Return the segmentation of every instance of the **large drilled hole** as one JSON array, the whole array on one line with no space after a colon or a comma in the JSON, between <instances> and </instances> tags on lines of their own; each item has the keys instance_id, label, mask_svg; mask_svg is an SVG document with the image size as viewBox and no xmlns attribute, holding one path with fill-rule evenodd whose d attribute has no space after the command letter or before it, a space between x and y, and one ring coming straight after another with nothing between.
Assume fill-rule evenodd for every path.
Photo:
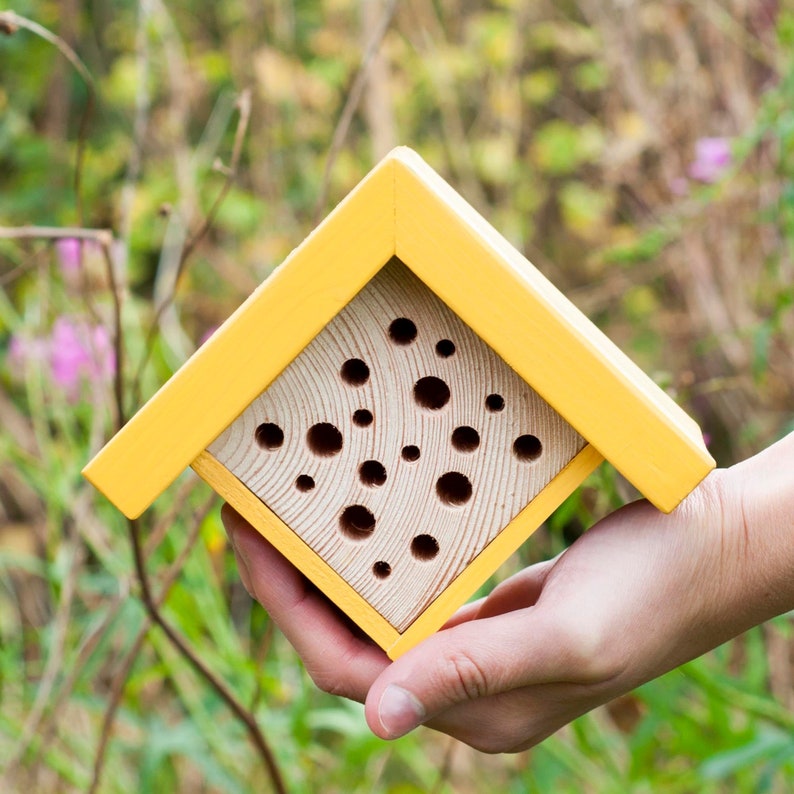
<instances>
[{"instance_id":1,"label":"large drilled hole","mask_svg":"<svg viewBox=\"0 0 794 794\"><path fill-rule=\"evenodd\" d=\"M262 423L256 428L255 435L256 442L262 449L271 450L275 450L282 446L284 439L284 434L282 429L277 425L273 423Z\"/></svg>"},{"instance_id":2,"label":"large drilled hole","mask_svg":"<svg viewBox=\"0 0 794 794\"><path fill-rule=\"evenodd\" d=\"M542 443L536 436L529 434L518 436L513 445L513 452L518 460L526 462L537 460L542 455Z\"/></svg>"},{"instance_id":3,"label":"large drilled hole","mask_svg":"<svg viewBox=\"0 0 794 794\"><path fill-rule=\"evenodd\" d=\"M354 412L352 419L355 425L361 427L367 427L372 424L374 418L372 412L366 409L359 409Z\"/></svg>"},{"instance_id":4,"label":"large drilled hole","mask_svg":"<svg viewBox=\"0 0 794 794\"><path fill-rule=\"evenodd\" d=\"M333 425L329 423L319 423L314 425L308 430L306 438L307 444L310 450L316 455L323 457L330 457L340 452L343 446L343 438L341 432Z\"/></svg>"},{"instance_id":5,"label":"large drilled hole","mask_svg":"<svg viewBox=\"0 0 794 794\"><path fill-rule=\"evenodd\" d=\"M435 347L437 355L442 358L448 358L455 354L456 348L455 343L448 339L443 339L438 341Z\"/></svg>"},{"instance_id":6,"label":"large drilled hole","mask_svg":"<svg viewBox=\"0 0 794 794\"><path fill-rule=\"evenodd\" d=\"M421 453L419 447L414 445L407 445L402 448L401 455L404 460L408 462L414 462L420 458Z\"/></svg>"},{"instance_id":7,"label":"large drilled hole","mask_svg":"<svg viewBox=\"0 0 794 794\"><path fill-rule=\"evenodd\" d=\"M339 518L339 525L341 533L350 539L360 541L370 537L375 528L376 520L371 511L367 508L361 505L351 505L344 508Z\"/></svg>"},{"instance_id":8,"label":"large drilled hole","mask_svg":"<svg viewBox=\"0 0 794 794\"><path fill-rule=\"evenodd\" d=\"M438 496L442 503L452 506L457 506L462 505L469 501L472 495L472 484L466 476L458 472L447 472L439 478L436 484L436 491Z\"/></svg>"},{"instance_id":9,"label":"large drilled hole","mask_svg":"<svg viewBox=\"0 0 794 794\"><path fill-rule=\"evenodd\" d=\"M315 481L311 476L303 474L305 475L300 475L296 478L295 485L296 489L301 492L309 492L315 488Z\"/></svg>"},{"instance_id":10,"label":"large drilled hole","mask_svg":"<svg viewBox=\"0 0 794 794\"><path fill-rule=\"evenodd\" d=\"M414 387L414 397L417 404L423 408L434 411L439 410L445 406L450 400L450 391L448 386L442 379L432 376L428 376L417 381Z\"/></svg>"},{"instance_id":11,"label":"large drilled hole","mask_svg":"<svg viewBox=\"0 0 794 794\"><path fill-rule=\"evenodd\" d=\"M477 430L469 426L460 426L455 429L452 434L451 439L452 446L459 452L468 453L475 451L479 447L480 441L480 437Z\"/></svg>"},{"instance_id":12,"label":"large drilled hole","mask_svg":"<svg viewBox=\"0 0 794 794\"><path fill-rule=\"evenodd\" d=\"M342 380L350 386L357 387L364 385L369 380L370 372L368 365L360 359L354 358L344 362L341 368L340 373Z\"/></svg>"},{"instance_id":13,"label":"large drilled hole","mask_svg":"<svg viewBox=\"0 0 794 794\"><path fill-rule=\"evenodd\" d=\"M501 395L493 393L495 394L490 394L486 397L485 404L488 411L495 412L499 412L503 410L505 406L504 398Z\"/></svg>"},{"instance_id":14,"label":"large drilled hole","mask_svg":"<svg viewBox=\"0 0 794 794\"><path fill-rule=\"evenodd\" d=\"M372 571L374 576L379 579L386 579L391 573L391 566L388 562L382 561L378 561L373 564Z\"/></svg>"},{"instance_id":15,"label":"large drilled hole","mask_svg":"<svg viewBox=\"0 0 794 794\"><path fill-rule=\"evenodd\" d=\"M417 336L417 328L414 322L404 317L393 320L388 329L389 336L393 343L399 345L408 345L414 342Z\"/></svg>"},{"instance_id":16,"label":"large drilled hole","mask_svg":"<svg viewBox=\"0 0 794 794\"><path fill-rule=\"evenodd\" d=\"M368 487L378 487L384 484L387 478L387 473L385 467L379 461L373 460L367 460L359 466L359 477L361 482Z\"/></svg>"},{"instance_id":17,"label":"large drilled hole","mask_svg":"<svg viewBox=\"0 0 794 794\"><path fill-rule=\"evenodd\" d=\"M410 548L413 556L420 561L428 561L433 559L439 553L439 545L436 539L430 535L426 534L422 534L413 538Z\"/></svg>"}]
</instances>

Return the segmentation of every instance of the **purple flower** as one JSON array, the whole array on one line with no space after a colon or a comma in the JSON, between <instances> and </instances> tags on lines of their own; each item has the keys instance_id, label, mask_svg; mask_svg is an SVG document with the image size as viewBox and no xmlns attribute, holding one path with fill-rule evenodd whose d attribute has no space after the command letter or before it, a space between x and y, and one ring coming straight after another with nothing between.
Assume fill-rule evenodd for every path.
<instances>
[{"instance_id":1,"label":"purple flower","mask_svg":"<svg viewBox=\"0 0 794 794\"><path fill-rule=\"evenodd\" d=\"M710 184L719 180L732 163L732 156L729 139L722 137L706 137L698 140L695 145L695 159L690 165L688 171L690 177L695 180Z\"/></svg>"},{"instance_id":2,"label":"purple flower","mask_svg":"<svg viewBox=\"0 0 794 794\"><path fill-rule=\"evenodd\" d=\"M70 401L78 401L83 383L106 384L115 375L116 365L115 353L107 330L102 326L94 326L78 319L62 316L56 319L51 334L47 337L30 339L18 336L11 337L8 355L8 365L12 375L23 378L26 367L34 366L48 370L54 384L62 390Z\"/></svg>"},{"instance_id":3,"label":"purple flower","mask_svg":"<svg viewBox=\"0 0 794 794\"><path fill-rule=\"evenodd\" d=\"M56 241L55 246L56 253L59 264L62 271L65 276L70 276L79 272L81 261L81 253L82 241L76 238L63 238Z\"/></svg>"}]
</instances>

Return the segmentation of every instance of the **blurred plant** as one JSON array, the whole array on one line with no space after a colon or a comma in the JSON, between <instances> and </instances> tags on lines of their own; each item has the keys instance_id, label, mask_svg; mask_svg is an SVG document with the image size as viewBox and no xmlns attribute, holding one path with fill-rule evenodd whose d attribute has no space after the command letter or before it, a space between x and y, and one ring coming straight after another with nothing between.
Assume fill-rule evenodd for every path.
<instances>
[{"instance_id":1,"label":"blurred plant","mask_svg":"<svg viewBox=\"0 0 794 794\"><path fill-rule=\"evenodd\" d=\"M697 139L695 146L695 160L689 165L688 173L691 178L704 183L714 183L725 173L732 163L730 143L726 138L713 137Z\"/></svg>"},{"instance_id":2,"label":"blurred plant","mask_svg":"<svg viewBox=\"0 0 794 794\"><path fill-rule=\"evenodd\" d=\"M32 368L44 368L52 383L63 391L71 402L79 401L82 386L87 383L96 388L106 389L112 382L116 368L114 352L107 328L102 325L88 325L84 319L61 316L56 319L49 336L30 339L14 335L10 338L7 362L13 376L22 377Z\"/></svg>"}]
</instances>

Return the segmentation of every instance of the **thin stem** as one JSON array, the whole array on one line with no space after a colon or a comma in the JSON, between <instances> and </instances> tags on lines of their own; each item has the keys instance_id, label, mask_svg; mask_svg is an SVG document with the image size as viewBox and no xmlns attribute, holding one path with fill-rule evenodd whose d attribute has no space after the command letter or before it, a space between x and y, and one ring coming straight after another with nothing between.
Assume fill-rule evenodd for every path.
<instances>
[{"instance_id":1,"label":"thin stem","mask_svg":"<svg viewBox=\"0 0 794 794\"><path fill-rule=\"evenodd\" d=\"M319 195L315 208L315 223L319 223L327 202L331 171L348 133L351 122L360 103L368 80L370 65L377 54L388 30L397 7L397 0L389 0L366 48L359 68L348 94L333 135L325 167Z\"/></svg>"},{"instance_id":2,"label":"thin stem","mask_svg":"<svg viewBox=\"0 0 794 794\"><path fill-rule=\"evenodd\" d=\"M92 779L88 794L94 794L98 789L104 767L107 749L117 713L122 701L125 687L131 671L142 648L147 635L152 625L152 620L147 616L132 645L127 652L111 682L109 700L104 713L99 740L95 753ZM214 493L196 516L190 532L177 558L169 567L162 579L159 595L156 604L158 609L162 607L188 556L193 549L204 519L218 499Z\"/></svg>"},{"instance_id":3,"label":"thin stem","mask_svg":"<svg viewBox=\"0 0 794 794\"><path fill-rule=\"evenodd\" d=\"M140 386L144 370L149 360L161 317L174 301L177 288L186 268L186 264L189 258L214 225L219 210L237 176L244 142L251 116L251 92L247 89L241 92L236 102L236 106L239 115L229 165L223 168L226 178L207 215L198 228L187 241L181 254L177 268L177 273L171 293L158 305L144 345L144 352L132 382L132 390L137 402L140 392Z\"/></svg>"},{"instance_id":4,"label":"thin stem","mask_svg":"<svg viewBox=\"0 0 794 794\"><path fill-rule=\"evenodd\" d=\"M162 616L157 602L153 596L144 559L140 534L140 525L138 519L128 519L129 534L133 549L136 574L141 587L141 598L150 620L161 629L169 640L194 669L216 692L240 721L244 724L267 769L277 794L287 794L287 790L275 757L253 714L242 705L231 690L209 669L171 624Z\"/></svg>"}]
</instances>

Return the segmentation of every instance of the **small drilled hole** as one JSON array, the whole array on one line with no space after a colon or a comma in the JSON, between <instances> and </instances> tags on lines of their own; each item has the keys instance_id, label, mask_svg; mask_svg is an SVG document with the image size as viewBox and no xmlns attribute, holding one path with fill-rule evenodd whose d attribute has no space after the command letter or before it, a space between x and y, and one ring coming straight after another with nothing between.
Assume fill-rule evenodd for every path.
<instances>
[{"instance_id":1,"label":"small drilled hole","mask_svg":"<svg viewBox=\"0 0 794 794\"><path fill-rule=\"evenodd\" d=\"M310 475L301 475L296 478L295 485L296 489L301 492L309 492L315 488L315 481Z\"/></svg>"},{"instance_id":2,"label":"small drilled hole","mask_svg":"<svg viewBox=\"0 0 794 794\"><path fill-rule=\"evenodd\" d=\"M491 394L486 397L485 404L487 409L492 412L499 412L503 410L505 406L504 398L498 394Z\"/></svg>"},{"instance_id":3,"label":"small drilled hole","mask_svg":"<svg viewBox=\"0 0 794 794\"><path fill-rule=\"evenodd\" d=\"M399 345L408 345L414 342L417 336L417 328L414 322L407 318L398 318L391 323L388 330L389 336L393 343Z\"/></svg>"},{"instance_id":4,"label":"small drilled hole","mask_svg":"<svg viewBox=\"0 0 794 794\"><path fill-rule=\"evenodd\" d=\"M468 478L464 475L458 472L448 472L441 476L436 483L436 491L438 496L442 503L452 506L457 506L462 505L469 501L472 495L472 485Z\"/></svg>"},{"instance_id":5,"label":"small drilled hole","mask_svg":"<svg viewBox=\"0 0 794 794\"><path fill-rule=\"evenodd\" d=\"M359 541L364 540L371 536L375 526L376 520L371 511L367 508L361 505L352 505L344 508L339 518L339 524L342 534L350 539Z\"/></svg>"},{"instance_id":6,"label":"small drilled hole","mask_svg":"<svg viewBox=\"0 0 794 794\"><path fill-rule=\"evenodd\" d=\"M345 361L341 368L340 373L342 380L350 386L357 387L364 385L369 380L370 372L368 365L364 361L354 358Z\"/></svg>"},{"instance_id":7,"label":"small drilled hole","mask_svg":"<svg viewBox=\"0 0 794 794\"><path fill-rule=\"evenodd\" d=\"M316 455L323 457L329 457L334 455L341 451L343 444L343 438L341 432L333 425L329 423L319 423L312 426L307 433L306 440L310 450Z\"/></svg>"},{"instance_id":8,"label":"small drilled hole","mask_svg":"<svg viewBox=\"0 0 794 794\"><path fill-rule=\"evenodd\" d=\"M426 534L422 534L415 537L411 543L411 553L417 559L423 561L428 561L433 559L439 552L439 544L435 538Z\"/></svg>"},{"instance_id":9,"label":"small drilled hole","mask_svg":"<svg viewBox=\"0 0 794 794\"><path fill-rule=\"evenodd\" d=\"M542 455L542 443L535 435L528 434L517 437L513 445L513 451L518 460L526 462L536 460Z\"/></svg>"},{"instance_id":10,"label":"small drilled hole","mask_svg":"<svg viewBox=\"0 0 794 794\"><path fill-rule=\"evenodd\" d=\"M387 478L387 473L385 467L379 461L373 460L367 460L359 466L359 477L362 483L369 487L378 487L384 484Z\"/></svg>"},{"instance_id":11,"label":"small drilled hole","mask_svg":"<svg viewBox=\"0 0 794 794\"><path fill-rule=\"evenodd\" d=\"M355 411L352 418L354 424L360 427L366 427L372 424L374 418L372 413L366 409L360 409Z\"/></svg>"},{"instance_id":12,"label":"small drilled hole","mask_svg":"<svg viewBox=\"0 0 794 794\"><path fill-rule=\"evenodd\" d=\"M456 352L456 346L450 339L443 339L436 343L436 352L439 357L446 358L450 357Z\"/></svg>"},{"instance_id":13,"label":"small drilled hole","mask_svg":"<svg viewBox=\"0 0 794 794\"><path fill-rule=\"evenodd\" d=\"M406 461L410 462L414 462L419 459L420 455L421 455L420 450L417 446L413 445L408 445L403 447L401 454L402 458Z\"/></svg>"},{"instance_id":14,"label":"small drilled hole","mask_svg":"<svg viewBox=\"0 0 794 794\"><path fill-rule=\"evenodd\" d=\"M432 376L428 376L417 381L414 387L414 397L417 404L423 408L433 411L439 410L445 406L450 400L450 392L449 388L445 382L439 378Z\"/></svg>"},{"instance_id":15,"label":"small drilled hole","mask_svg":"<svg viewBox=\"0 0 794 794\"><path fill-rule=\"evenodd\" d=\"M255 439L257 443L262 449L271 450L275 450L282 446L284 439L284 434L282 429L277 425L273 423L263 423L256 428L255 435Z\"/></svg>"},{"instance_id":16,"label":"small drilled hole","mask_svg":"<svg viewBox=\"0 0 794 794\"><path fill-rule=\"evenodd\" d=\"M474 428L467 426L460 426L453 431L451 438L452 445L458 452L469 453L474 451L479 447L480 441L479 433Z\"/></svg>"},{"instance_id":17,"label":"small drilled hole","mask_svg":"<svg viewBox=\"0 0 794 794\"><path fill-rule=\"evenodd\" d=\"M384 561L378 561L373 564L372 571L375 577L379 579L384 579L388 577L391 573L391 567L389 563Z\"/></svg>"}]
</instances>

